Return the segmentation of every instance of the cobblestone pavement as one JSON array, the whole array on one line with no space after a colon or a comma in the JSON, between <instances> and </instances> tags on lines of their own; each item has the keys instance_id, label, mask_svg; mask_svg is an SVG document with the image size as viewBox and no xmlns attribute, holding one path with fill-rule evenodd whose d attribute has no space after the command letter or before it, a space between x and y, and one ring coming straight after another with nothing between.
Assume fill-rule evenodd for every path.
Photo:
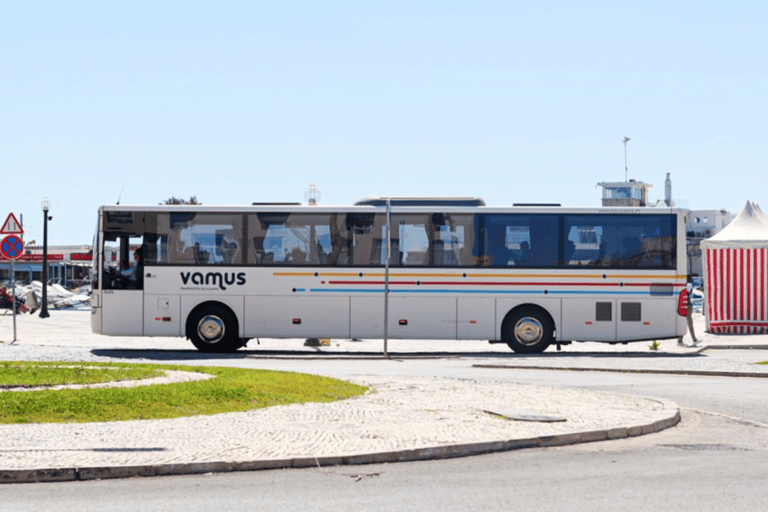
<instances>
[{"instance_id":1,"label":"cobblestone pavement","mask_svg":"<svg viewBox=\"0 0 768 512\"><path fill-rule=\"evenodd\" d=\"M0 481L62 480L392 461L448 457L533 446L550 446L639 435L675 425L679 419L678 405L666 400L569 389L495 382L424 377L367 377L354 380L373 389L364 396L336 403L291 405L231 414L163 420L78 424L0 425ZM482 353L492 364L504 366L599 367L618 369L630 366L668 371L766 372L760 367L732 362L714 363L696 355L709 347L760 345L767 337L731 337L727 340L703 333L701 343L666 341L661 343L662 358L645 343L631 345L575 344L543 357L518 357L497 345L452 343L449 348L436 342L407 342L393 343L393 349L419 357L447 350L456 355ZM11 317L0 317L0 360L109 360L105 355L119 348L134 350L190 350L187 340L156 338L112 338L90 334L87 311L54 311L48 320L27 315L17 317L17 340L12 342ZM353 357L376 353L382 342L331 341L331 345L315 349L304 347L300 340L262 340L262 350L279 352L286 357L322 351ZM629 351L637 357L621 357Z\"/></svg>"}]
</instances>

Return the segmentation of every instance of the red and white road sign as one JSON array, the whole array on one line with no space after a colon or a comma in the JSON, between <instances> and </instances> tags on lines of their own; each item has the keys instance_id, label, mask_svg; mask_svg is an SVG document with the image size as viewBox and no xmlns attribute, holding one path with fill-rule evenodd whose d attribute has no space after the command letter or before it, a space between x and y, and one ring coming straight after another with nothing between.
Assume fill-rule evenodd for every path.
<instances>
[{"instance_id":1,"label":"red and white road sign","mask_svg":"<svg viewBox=\"0 0 768 512\"><path fill-rule=\"evenodd\" d=\"M7 235L20 235L25 234L21 225L18 221L13 213L10 213L2 226L0 230L0 234Z\"/></svg>"},{"instance_id":2,"label":"red and white road sign","mask_svg":"<svg viewBox=\"0 0 768 512\"><path fill-rule=\"evenodd\" d=\"M23 254L24 248L23 240L17 235L8 235L0 241L0 256L4 258L14 260Z\"/></svg>"}]
</instances>

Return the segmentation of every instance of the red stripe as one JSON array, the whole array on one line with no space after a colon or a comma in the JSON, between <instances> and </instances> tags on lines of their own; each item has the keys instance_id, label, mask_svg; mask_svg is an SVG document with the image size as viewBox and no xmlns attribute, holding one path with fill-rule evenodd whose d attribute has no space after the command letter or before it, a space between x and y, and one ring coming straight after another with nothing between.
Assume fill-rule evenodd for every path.
<instances>
[{"instance_id":1,"label":"red stripe","mask_svg":"<svg viewBox=\"0 0 768 512\"><path fill-rule=\"evenodd\" d=\"M756 278L756 260L757 250L753 249L749 253L752 260L748 262L751 269L750 278L750 291L751 299L749 303L749 310L748 319L757 319L756 312L757 293Z\"/></svg>"},{"instance_id":2,"label":"red stripe","mask_svg":"<svg viewBox=\"0 0 768 512\"><path fill-rule=\"evenodd\" d=\"M740 295L739 314L738 319L745 319L745 311L748 304L746 292L748 288L749 277L748 272L745 272L746 266L746 257L748 251L740 248L739 253L738 268L739 272L738 279L738 283Z\"/></svg>"},{"instance_id":3,"label":"red stripe","mask_svg":"<svg viewBox=\"0 0 768 512\"><path fill-rule=\"evenodd\" d=\"M727 249L723 249L723 286L719 289L722 295L720 303L722 304L723 310L719 318L726 319L730 319L731 317L728 313L729 307L730 305L725 303L730 293L730 284L731 278L730 267L731 251Z\"/></svg>"},{"instance_id":4,"label":"red stripe","mask_svg":"<svg viewBox=\"0 0 768 512\"><path fill-rule=\"evenodd\" d=\"M755 317L755 250L751 249L747 251L747 278L748 276L747 285L747 320L758 320Z\"/></svg>"},{"instance_id":5,"label":"red stripe","mask_svg":"<svg viewBox=\"0 0 768 512\"><path fill-rule=\"evenodd\" d=\"M727 305L727 319L732 320L735 318L736 302L736 293L737 291L735 287L735 265L736 249L728 249L728 270L727 268L728 276L728 293L726 297Z\"/></svg>"},{"instance_id":6,"label":"red stripe","mask_svg":"<svg viewBox=\"0 0 768 512\"><path fill-rule=\"evenodd\" d=\"M742 317L747 320L751 320L751 287L751 283L752 281L750 271L751 262L750 261L751 250L748 249L744 251L744 281L742 281L744 290L744 313Z\"/></svg>"},{"instance_id":7,"label":"red stripe","mask_svg":"<svg viewBox=\"0 0 768 512\"><path fill-rule=\"evenodd\" d=\"M753 309L753 318L757 320L762 319L759 315L760 290L759 286L760 272L759 259L760 253L760 249L753 250L753 270L754 268L753 293L754 300Z\"/></svg>"},{"instance_id":8,"label":"red stripe","mask_svg":"<svg viewBox=\"0 0 768 512\"><path fill-rule=\"evenodd\" d=\"M706 254L707 264L706 272L707 271L706 295L708 304L710 322L716 319L715 312L716 311L715 306L717 299L713 293L716 289L714 281L716 273L715 270L717 263L716 251L707 248Z\"/></svg>"},{"instance_id":9,"label":"red stripe","mask_svg":"<svg viewBox=\"0 0 768 512\"><path fill-rule=\"evenodd\" d=\"M735 321L725 321L721 322L712 323L712 327L716 327L720 328L729 326L734 327L740 326L741 327L747 327L749 326L763 328L768 328L768 322L751 322L751 323Z\"/></svg>"},{"instance_id":10,"label":"red stripe","mask_svg":"<svg viewBox=\"0 0 768 512\"><path fill-rule=\"evenodd\" d=\"M743 309L744 311L744 283L743 279L744 275L743 254L743 249L736 249L735 251L737 256L734 269L735 273L734 277L737 294L737 307L735 313L734 319L739 320L744 318Z\"/></svg>"},{"instance_id":11,"label":"red stripe","mask_svg":"<svg viewBox=\"0 0 768 512\"><path fill-rule=\"evenodd\" d=\"M765 262L765 258L768 253L765 249L760 249L760 291L762 292L762 296L760 299L760 318L765 320L765 302L768 297L768 290L765 285L765 275L766 269Z\"/></svg>"},{"instance_id":12,"label":"red stripe","mask_svg":"<svg viewBox=\"0 0 768 512\"><path fill-rule=\"evenodd\" d=\"M721 249L719 254L720 258L720 273L719 284L720 282L719 290L720 298L719 302L720 308L719 317L721 320L726 318L725 290L727 285L726 280L726 259L727 254L725 249Z\"/></svg>"},{"instance_id":13,"label":"red stripe","mask_svg":"<svg viewBox=\"0 0 768 512\"><path fill-rule=\"evenodd\" d=\"M580 286L603 287L650 287L655 283L607 283L601 282L595 283L573 282L485 282L459 281L428 281L389 281L389 285L410 285L414 286L418 284L423 285L450 286ZM350 280L344 280L340 281L328 281L328 284L335 285L383 285L385 281L376 281L364 280L360 281ZM668 284L671 289L678 288L683 288L684 284Z\"/></svg>"}]
</instances>

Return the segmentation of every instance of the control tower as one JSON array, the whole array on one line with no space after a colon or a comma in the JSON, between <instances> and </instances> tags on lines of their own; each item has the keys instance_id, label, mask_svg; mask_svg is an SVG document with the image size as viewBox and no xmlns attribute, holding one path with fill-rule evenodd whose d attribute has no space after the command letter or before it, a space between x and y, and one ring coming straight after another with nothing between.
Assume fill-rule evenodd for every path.
<instances>
[{"instance_id":1,"label":"control tower","mask_svg":"<svg viewBox=\"0 0 768 512\"><path fill-rule=\"evenodd\" d=\"M642 207L649 206L648 201L648 191L653 185L631 179L624 182L601 182L596 185L603 187L602 202L602 206L607 207L623 206L626 207Z\"/></svg>"}]
</instances>

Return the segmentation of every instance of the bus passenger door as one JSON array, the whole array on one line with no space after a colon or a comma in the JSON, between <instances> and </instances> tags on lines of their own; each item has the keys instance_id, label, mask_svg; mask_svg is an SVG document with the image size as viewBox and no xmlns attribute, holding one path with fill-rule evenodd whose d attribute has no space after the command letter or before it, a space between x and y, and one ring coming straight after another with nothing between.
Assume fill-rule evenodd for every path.
<instances>
[{"instance_id":1,"label":"bus passenger door","mask_svg":"<svg viewBox=\"0 0 768 512\"><path fill-rule=\"evenodd\" d=\"M100 284L102 290L101 325L101 333L107 335L140 336L144 334L143 319L143 274L142 237L124 233L105 232L103 272Z\"/></svg>"}]
</instances>

